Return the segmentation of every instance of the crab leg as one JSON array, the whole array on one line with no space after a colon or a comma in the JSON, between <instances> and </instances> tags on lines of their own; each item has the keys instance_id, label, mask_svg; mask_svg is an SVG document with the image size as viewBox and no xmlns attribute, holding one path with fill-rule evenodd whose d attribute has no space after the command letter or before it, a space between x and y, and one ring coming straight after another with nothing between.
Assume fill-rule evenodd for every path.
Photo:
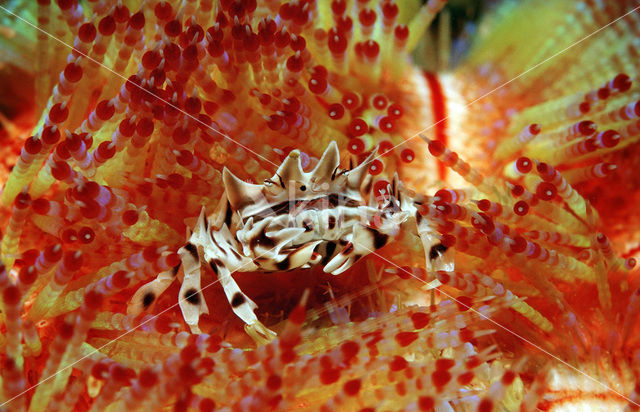
<instances>
[{"instance_id":1,"label":"crab leg","mask_svg":"<svg viewBox=\"0 0 640 412\"><path fill-rule=\"evenodd\" d=\"M179 305L186 323L190 328L192 333L200 333L198 325L200 315L204 313L209 313L207 306L201 291L201 278L200 263L201 249L189 241L185 246L179 249L178 253L181 257L184 270L184 276L179 294Z\"/></svg>"},{"instance_id":2,"label":"crab leg","mask_svg":"<svg viewBox=\"0 0 640 412\"><path fill-rule=\"evenodd\" d=\"M420 219L417 224L417 232L422 242L426 260L426 269L430 280L434 279L434 272L439 270L450 271L454 271L453 252L448 250L440 241L436 231L433 227L429 225L429 220L425 219Z\"/></svg>"},{"instance_id":3,"label":"crab leg","mask_svg":"<svg viewBox=\"0 0 640 412\"><path fill-rule=\"evenodd\" d=\"M227 267L221 260L211 257L205 251L205 258L206 258L221 284L230 305L234 313L246 324L245 329L249 335L258 341L267 342L276 337L275 333L264 326L258 319L254 312L257 306L247 295L243 293L231 275L231 271Z\"/></svg>"},{"instance_id":4,"label":"crab leg","mask_svg":"<svg viewBox=\"0 0 640 412\"><path fill-rule=\"evenodd\" d=\"M176 276L180 267L179 265L165 272L158 274L156 279L144 285L137 290L129 302L127 309L127 314L137 315L145 310L149 309L155 301L170 285L176 277Z\"/></svg>"},{"instance_id":5,"label":"crab leg","mask_svg":"<svg viewBox=\"0 0 640 412\"><path fill-rule=\"evenodd\" d=\"M275 338L276 334L264 326L258 319L254 312L257 306L247 295L243 293L231 275L234 271L253 271L258 268L250 259L239 253L242 249L225 223L220 229L211 231L208 235L204 250L204 259L212 269L223 289L230 305L234 313L245 322L247 333L257 341L267 342Z\"/></svg>"}]
</instances>

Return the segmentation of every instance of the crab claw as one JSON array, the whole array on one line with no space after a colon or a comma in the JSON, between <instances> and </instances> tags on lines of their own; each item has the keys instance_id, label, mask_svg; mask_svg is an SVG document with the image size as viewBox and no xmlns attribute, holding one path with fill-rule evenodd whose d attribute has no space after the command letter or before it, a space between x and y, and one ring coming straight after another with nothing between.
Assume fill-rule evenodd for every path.
<instances>
[{"instance_id":1,"label":"crab claw","mask_svg":"<svg viewBox=\"0 0 640 412\"><path fill-rule=\"evenodd\" d=\"M328 262L324 269L324 272L333 274L334 275L338 275L342 273L351 267L356 261L356 257L340 253L333 258L330 262Z\"/></svg>"},{"instance_id":2,"label":"crab claw","mask_svg":"<svg viewBox=\"0 0 640 412\"><path fill-rule=\"evenodd\" d=\"M278 336L277 334L264 326L261 322L257 322L250 325L249 324L245 324L244 328L246 332L257 344L261 345L265 345L269 343Z\"/></svg>"},{"instance_id":3,"label":"crab claw","mask_svg":"<svg viewBox=\"0 0 640 412\"><path fill-rule=\"evenodd\" d=\"M342 273L352 266L362 255L367 254L363 250L361 254L357 249L359 245L349 241L344 247L341 252L336 255L325 265L324 270L325 273L331 273L334 275L338 275ZM352 236L348 236L346 240L352 239Z\"/></svg>"}]
</instances>

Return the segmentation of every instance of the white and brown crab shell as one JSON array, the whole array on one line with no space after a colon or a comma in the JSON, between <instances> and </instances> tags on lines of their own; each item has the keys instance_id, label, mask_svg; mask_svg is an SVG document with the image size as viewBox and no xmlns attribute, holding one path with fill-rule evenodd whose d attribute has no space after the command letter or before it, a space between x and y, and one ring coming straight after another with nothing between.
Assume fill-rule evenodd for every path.
<instances>
[{"instance_id":1,"label":"white and brown crab shell","mask_svg":"<svg viewBox=\"0 0 640 412\"><path fill-rule=\"evenodd\" d=\"M197 332L200 315L209 312L200 289L200 265L204 263L210 266L222 286L234 313L244 321L254 337L267 339L276 335L261 324L254 313L256 306L240 289L231 276L235 271L283 271L321 264L325 272L337 275L343 273L361 258L382 248L411 215L418 217L413 200L395 176L382 203L371 192L371 177L367 172L377 150L373 151L364 162L350 170L341 170L337 143L331 142L312 171L306 173L301 167L299 151L292 151L279 167L274 176L261 185L243 182L225 168L223 174L225 193L216 212L207 218L203 209L185 245L179 250L184 274L181 278L180 305L184 317L193 332ZM178 269L167 273L160 274L156 280L140 288L134 296L131 313L146 309L145 297L151 294L156 297L163 292L178 274ZM421 237L429 256L436 241L428 224L416 220L413 229Z\"/></svg>"},{"instance_id":2,"label":"white and brown crab shell","mask_svg":"<svg viewBox=\"0 0 640 412\"><path fill-rule=\"evenodd\" d=\"M305 268L318 263L323 264L325 272L340 274L350 267L361 257L379 249L386 244L390 234L379 227L371 227L370 222L374 216L382 216L388 230L395 231L411 213L398 209L384 214L371 194L371 177L368 173L369 166L376 153L375 149L366 160L352 170L339 170L340 156L336 142L331 142L312 171L305 173L300 164L300 154L296 149L290 153L273 176L262 185L243 182L225 168L223 176L229 206L238 216L236 238L242 245L244 254L253 258L262 270L286 270L300 267ZM365 200L369 196L369 206Z\"/></svg>"}]
</instances>

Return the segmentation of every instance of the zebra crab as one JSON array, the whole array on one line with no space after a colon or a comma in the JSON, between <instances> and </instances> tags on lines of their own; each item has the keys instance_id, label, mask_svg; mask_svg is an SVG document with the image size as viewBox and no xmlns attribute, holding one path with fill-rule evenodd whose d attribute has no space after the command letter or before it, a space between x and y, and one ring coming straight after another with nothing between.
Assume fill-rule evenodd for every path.
<instances>
[{"instance_id":1,"label":"zebra crab","mask_svg":"<svg viewBox=\"0 0 640 412\"><path fill-rule=\"evenodd\" d=\"M247 333L258 341L270 340L277 335L259 321L254 312L257 306L239 287L231 275L235 271L250 272L254 271L273 272L324 265L324 272L339 276L361 258L385 246L398 232L405 221L414 218L414 227L423 244L428 272L434 271L434 264L443 269L453 270L451 253L441 244L430 220L422 217L417 211L421 202L412 197L399 181L396 173L382 200L372 192L372 176L367 172L377 150L373 150L366 160L356 167L348 170L340 170L340 156L337 143L331 142L311 172L304 172L301 166L299 151L295 150L289 153L273 177L262 184L251 184L242 181L225 168L223 172L224 193L215 212L207 217L203 208L186 244L178 250L183 271L179 304L184 318L193 333L200 333L198 325L201 314L209 313L201 288L200 263L208 263L222 286L233 312L244 321ZM139 288L129 303L128 312L137 314L148 308L160 294L164 292L179 274L179 266L159 274L156 279Z\"/></svg>"}]
</instances>

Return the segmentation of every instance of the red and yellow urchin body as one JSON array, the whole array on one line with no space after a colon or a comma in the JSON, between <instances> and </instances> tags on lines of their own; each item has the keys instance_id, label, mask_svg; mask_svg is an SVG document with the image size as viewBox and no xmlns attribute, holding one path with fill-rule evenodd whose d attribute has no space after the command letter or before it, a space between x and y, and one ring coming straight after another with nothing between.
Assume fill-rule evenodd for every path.
<instances>
[{"instance_id":1,"label":"red and yellow urchin body","mask_svg":"<svg viewBox=\"0 0 640 412\"><path fill-rule=\"evenodd\" d=\"M124 2L59 0L21 9L41 27L75 48L71 50L41 33L35 42L45 65L37 67L40 117L23 146L2 191L2 244L3 396L15 410L137 408L151 410L170 405L177 409L283 409L299 407L317 410L475 408L479 410L568 408L586 402L605 411L638 403L638 277L634 269L640 222L634 206L640 192L634 170L638 155L638 15L631 1L506 2L487 17L464 63L447 75L426 74L411 64L409 54L443 3L340 1L325 2L181 1ZM396 171L407 187L429 196L418 212L437 224L438 240L456 251L456 270L434 274L442 286L434 294L420 289L433 275L425 273L421 242L408 233L334 280L311 270L263 275L243 272L235 276L244 293L260 306L257 316L280 337L255 349L234 319L218 285L203 285L210 312L199 324L203 334L189 334L176 305L177 287L170 287L156 303L153 316L126 315L126 304L138 287L180 263L177 252L203 206L213 208L222 195L222 164L251 183L265 181L294 148L299 150L303 168L312 167L332 139L356 164L377 144L381 157L368 169L378 189L384 189ZM619 21L585 38L627 12Z\"/></svg>"}]
</instances>

